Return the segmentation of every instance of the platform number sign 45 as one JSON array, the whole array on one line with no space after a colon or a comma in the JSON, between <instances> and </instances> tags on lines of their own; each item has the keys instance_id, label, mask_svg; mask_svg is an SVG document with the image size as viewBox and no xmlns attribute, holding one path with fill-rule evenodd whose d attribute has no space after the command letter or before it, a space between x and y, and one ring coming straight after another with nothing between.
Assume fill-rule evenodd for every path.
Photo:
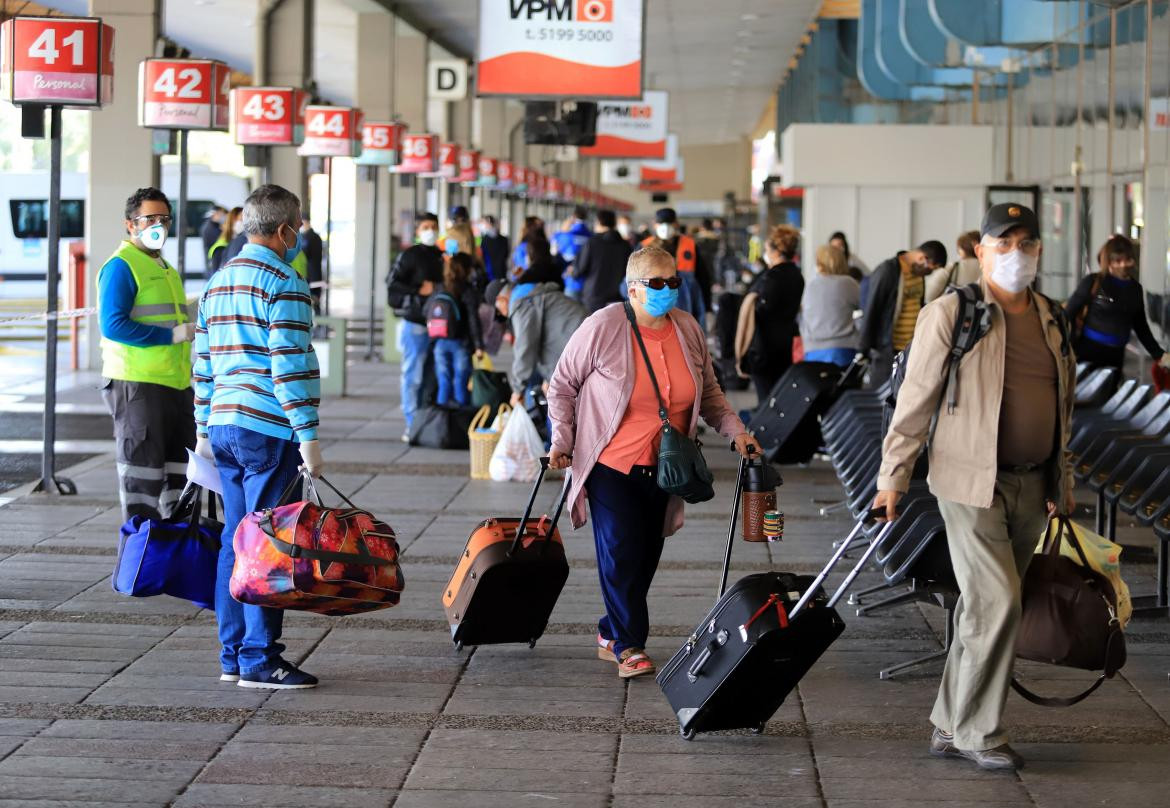
<instances>
[{"instance_id":1,"label":"platform number sign 45","mask_svg":"<svg viewBox=\"0 0 1170 808\"><path fill-rule=\"evenodd\" d=\"M114 30L96 18L40 17L13 17L0 25L0 96L14 103L59 104L73 106L97 106L112 100L113 48Z\"/></svg>"}]
</instances>

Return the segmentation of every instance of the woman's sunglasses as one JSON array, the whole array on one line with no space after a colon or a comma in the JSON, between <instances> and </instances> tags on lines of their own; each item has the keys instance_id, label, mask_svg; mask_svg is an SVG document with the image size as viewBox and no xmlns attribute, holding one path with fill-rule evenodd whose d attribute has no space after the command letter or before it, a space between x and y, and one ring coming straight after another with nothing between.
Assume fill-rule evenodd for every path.
<instances>
[{"instance_id":1,"label":"woman's sunglasses","mask_svg":"<svg viewBox=\"0 0 1170 808\"><path fill-rule=\"evenodd\" d=\"M661 290L668 287L673 290L679 289L682 283L681 278L676 275L668 278L657 277L633 279L634 281L655 290Z\"/></svg>"}]
</instances>

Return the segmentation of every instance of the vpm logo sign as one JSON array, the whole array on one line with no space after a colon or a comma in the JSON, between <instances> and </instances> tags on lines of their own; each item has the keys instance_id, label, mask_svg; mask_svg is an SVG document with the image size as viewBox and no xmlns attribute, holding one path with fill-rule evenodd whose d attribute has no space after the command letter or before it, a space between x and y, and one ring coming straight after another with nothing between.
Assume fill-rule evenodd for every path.
<instances>
[{"instance_id":1,"label":"vpm logo sign","mask_svg":"<svg viewBox=\"0 0 1170 808\"><path fill-rule=\"evenodd\" d=\"M611 116L620 118L639 119L649 119L653 117L653 109L650 105L642 104L601 104L599 111L601 116Z\"/></svg>"},{"instance_id":2,"label":"vpm logo sign","mask_svg":"<svg viewBox=\"0 0 1170 808\"><path fill-rule=\"evenodd\" d=\"M605 23L613 21L613 0L509 0L511 18L514 20L522 18L529 20L541 18L551 21L594 23Z\"/></svg>"}]
</instances>

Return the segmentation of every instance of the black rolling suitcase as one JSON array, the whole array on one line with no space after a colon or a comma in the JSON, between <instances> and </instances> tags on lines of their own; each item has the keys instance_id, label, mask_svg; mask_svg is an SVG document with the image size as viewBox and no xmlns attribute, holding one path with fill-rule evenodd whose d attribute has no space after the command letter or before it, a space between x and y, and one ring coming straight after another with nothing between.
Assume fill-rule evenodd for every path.
<instances>
[{"instance_id":1,"label":"black rolling suitcase","mask_svg":"<svg viewBox=\"0 0 1170 808\"><path fill-rule=\"evenodd\" d=\"M542 634L569 574L569 567L557 525L569 491L570 477L568 472L553 515L531 519L535 499L548 467L548 457L542 457L540 474L535 482L523 515L519 517L495 517L484 520L472 532L444 592L443 603L449 622L452 639L458 650L466 646L526 642L532 647Z\"/></svg>"},{"instance_id":2,"label":"black rolling suitcase","mask_svg":"<svg viewBox=\"0 0 1170 808\"><path fill-rule=\"evenodd\" d=\"M714 607L658 675L657 682L677 715L682 737L690 741L697 732L749 728L758 733L816 661L844 630L844 624L834 607L864 567L889 525L875 536L843 583L828 599L820 586L874 514L867 514L840 545L830 561L817 577L779 572L748 574L725 591L743 481L743 468L741 464L718 598Z\"/></svg>"},{"instance_id":3,"label":"black rolling suitcase","mask_svg":"<svg viewBox=\"0 0 1170 808\"><path fill-rule=\"evenodd\" d=\"M824 442L818 420L835 399L842 376L842 368L834 364L817 362L801 362L790 367L772 389L768 397L753 414L746 428L759 440L768 462L783 463L807 463Z\"/></svg>"}]
</instances>

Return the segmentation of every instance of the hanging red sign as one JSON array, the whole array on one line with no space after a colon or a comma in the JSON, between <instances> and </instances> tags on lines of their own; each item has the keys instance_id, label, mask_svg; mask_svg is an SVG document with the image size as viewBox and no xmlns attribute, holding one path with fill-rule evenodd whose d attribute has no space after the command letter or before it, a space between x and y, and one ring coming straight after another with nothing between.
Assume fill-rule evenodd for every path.
<instances>
[{"instance_id":1,"label":"hanging red sign","mask_svg":"<svg viewBox=\"0 0 1170 808\"><path fill-rule=\"evenodd\" d=\"M481 186L495 186L497 181L497 176L499 161L492 157L481 156L479 159L477 184Z\"/></svg>"},{"instance_id":2,"label":"hanging red sign","mask_svg":"<svg viewBox=\"0 0 1170 808\"><path fill-rule=\"evenodd\" d=\"M365 121L362 127L361 153L356 162L363 165L372 165L395 166L399 163L402 137L405 128L403 124L396 122L371 122Z\"/></svg>"},{"instance_id":3,"label":"hanging red sign","mask_svg":"<svg viewBox=\"0 0 1170 808\"><path fill-rule=\"evenodd\" d=\"M556 177L549 177L547 183L546 192L546 196L551 199L555 199L559 200L563 195L565 186L563 179Z\"/></svg>"},{"instance_id":4,"label":"hanging red sign","mask_svg":"<svg viewBox=\"0 0 1170 808\"><path fill-rule=\"evenodd\" d=\"M505 161L499 161L497 167L497 187L503 190L511 189L515 183L515 167L511 162Z\"/></svg>"},{"instance_id":5,"label":"hanging red sign","mask_svg":"<svg viewBox=\"0 0 1170 808\"><path fill-rule=\"evenodd\" d=\"M14 104L54 104L95 107L113 100L113 53L114 29L96 18L46 17L13 17L0 25L0 96Z\"/></svg>"},{"instance_id":6,"label":"hanging red sign","mask_svg":"<svg viewBox=\"0 0 1170 808\"><path fill-rule=\"evenodd\" d=\"M231 118L235 142L240 145L300 145L304 138L304 115L308 97L303 90L290 87L241 87L232 90L230 94Z\"/></svg>"},{"instance_id":7,"label":"hanging red sign","mask_svg":"<svg viewBox=\"0 0 1170 808\"><path fill-rule=\"evenodd\" d=\"M139 63L139 125L143 127L204 130L227 129L229 120L230 71L224 63L211 60L181 59L150 59Z\"/></svg>"},{"instance_id":8,"label":"hanging red sign","mask_svg":"<svg viewBox=\"0 0 1170 808\"><path fill-rule=\"evenodd\" d=\"M456 180L462 183L476 183L478 180L478 172L480 160L480 151L464 149L460 151L459 160L459 172Z\"/></svg>"},{"instance_id":9,"label":"hanging red sign","mask_svg":"<svg viewBox=\"0 0 1170 808\"><path fill-rule=\"evenodd\" d=\"M305 156L338 157L355 157L361 153L361 142L363 117L359 108L319 105L310 105L305 108L304 125L305 134L303 144L298 150L298 154Z\"/></svg>"},{"instance_id":10,"label":"hanging red sign","mask_svg":"<svg viewBox=\"0 0 1170 808\"><path fill-rule=\"evenodd\" d=\"M456 180L459 174L460 148L456 143L441 143L439 151L439 172L440 176L448 180Z\"/></svg>"},{"instance_id":11,"label":"hanging red sign","mask_svg":"<svg viewBox=\"0 0 1170 808\"><path fill-rule=\"evenodd\" d=\"M403 141L402 155L400 163L394 170L398 173L432 173L438 171L439 145L439 139L438 135L414 133L405 135Z\"/></svg>"}]
</instances>

